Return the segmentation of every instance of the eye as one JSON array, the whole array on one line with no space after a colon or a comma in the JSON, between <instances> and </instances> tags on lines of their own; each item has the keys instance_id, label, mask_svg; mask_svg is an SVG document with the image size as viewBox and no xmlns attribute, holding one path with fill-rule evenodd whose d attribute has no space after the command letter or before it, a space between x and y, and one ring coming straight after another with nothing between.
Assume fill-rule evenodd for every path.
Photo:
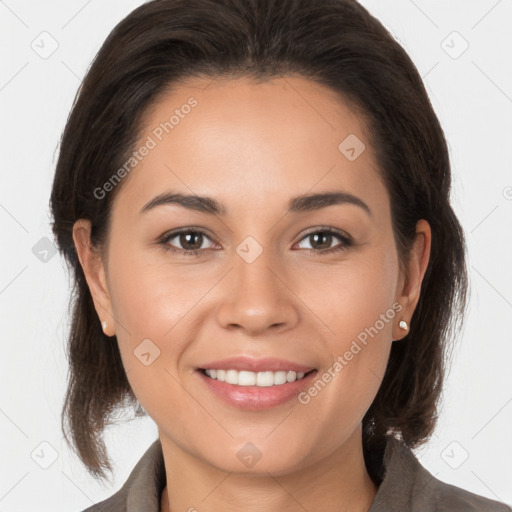
<instances>
[{"instance_id":1,"label":"eye","mask_svg":"<svg viewBox=\"0 0 512 512\"><path fill-rule=\"evenodd\" d=\"M212 249L214 247L208 247L208 240L215 245L215 243L203 230L196 228L183 228L163 235L158 243L164 247L167 251L188 256L195 256L208 249ZM325 254L345 250L354 244L350 236L342 231L326 227L321 227L305 235L297 245L300 246L305 241L309 242L310 247L299 247L302 249L320 254ZM332 243L337 239L340 242L332 248Z\"/></svg>"},{"instance_id":2,"label":"eye","mask_svg":"<svg viewBox=\"0 0 512 512\"><path fill-rule=\"evenodd\" d=\"M323 228L318 228L314 231L310 231L306 236L302 238L298 245L302 244L304 240L309 242L310 248L305 247L306 250L310 250L321 254L337 252L338 251L345 250L354 244L350 236L340 230L336 230L333 228L321 227ZM332 243L337 239L341 242L332 248Z\"/></svg>"},{"instance_id":3,"label":"eye","mask_svg":"<svg viewBox=\"0 0 512 512\"><path fill-rule=\"evenodd\" d=\"M165 249L173 253L180 253L186 255L197 255L202 251L208 249L204 244L206 240L212 241L210 237L203 231L198 229L185 228L180 230L174 231L164 235L159 241L160 244L164 246ZM178 244L182 247L175 247L175 244ZM176 239L176 240L172 245L171 242Z\"/></svg>"}]
</instances>

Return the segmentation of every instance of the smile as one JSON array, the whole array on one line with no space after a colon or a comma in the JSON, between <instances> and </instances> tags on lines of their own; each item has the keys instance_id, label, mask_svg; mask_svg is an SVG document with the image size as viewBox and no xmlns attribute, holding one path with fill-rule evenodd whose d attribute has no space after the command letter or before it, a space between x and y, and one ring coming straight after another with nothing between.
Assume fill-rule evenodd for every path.
<instances>
[{"instance_id":1,"label":"smile","mask_svg":"<svg viewBox=\"0 0 512 512\"><path fill-rule=\"evenodd\" d=\"M277 386L298 381L304 378L306 374L311 372L297 372L292 370L284 371L265 371L255 372L243 370L239 371L232 369L202 369L203 373L207 376L218 381L240 386L251 386L264 387Z\"/></svg>"}]
</instances>

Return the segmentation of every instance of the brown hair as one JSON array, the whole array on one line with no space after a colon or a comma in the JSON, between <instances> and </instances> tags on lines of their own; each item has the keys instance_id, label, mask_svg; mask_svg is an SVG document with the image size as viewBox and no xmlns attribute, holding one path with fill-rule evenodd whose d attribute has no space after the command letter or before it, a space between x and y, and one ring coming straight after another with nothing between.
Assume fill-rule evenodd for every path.
<instances>
[{"instance_id":1,"label":"brown hair","mask_svg":"<svg viewBox=\"0 0 512 512\"><path fill-rule=\"evenodd\" d=\"M431 257L422 286L421 296L406 340L393 342L388 365L381 387L363 420L364 450L382 449L386 434L394 433L412 448L426 441L434 430L443 379L447 343L464 311L467 285L464 234L449 202L451 175L446 140L415 65L383 25L354 0L153 0L137 8L113 29L95 58L80 87L62 137L50 203L56 240L74 277L72 320L68 348L70 364L68 386L62 413L62 428L68 444L74 448L91 474L102 478L111 467L103 439L104 428L113 420L115 412L133 405L136 416L145 414L132 391L124 371L116 339L109 340L102 331L72 239L73 222L83 217L92 220L92 243L101 248L107 237L112 200L122 187L122 182L102 200L94 194L128 159L139 135L142 116L155 99L175 82L186 77L249 76L264 78L296 73L336 90L365 116L380 169L391 199L393 230L401 261L407 260L418 219L428 220L432 230Z\"/></svg>"}]
</instances>

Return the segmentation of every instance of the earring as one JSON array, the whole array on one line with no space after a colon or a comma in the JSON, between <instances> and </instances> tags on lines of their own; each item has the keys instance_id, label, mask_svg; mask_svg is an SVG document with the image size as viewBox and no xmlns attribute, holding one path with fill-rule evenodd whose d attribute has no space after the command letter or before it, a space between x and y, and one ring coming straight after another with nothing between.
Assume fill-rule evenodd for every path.
<instances>
[{"instance_id":1,"label":"earring","mask_svg":"<svg viewBox=\"0 0 512 512\"><path fill-rule=\"evenodd\" d=\"M107 323L106 321L102 321L101 323L103 331L105 332L107 328Z\"/></svg>"},{"instance_id":2,"label":"earring","mask_svg":"<svg viewBox=\"0 0 512 512\"><path fill-rule=\"evenodd\" d=\"M407 322L405 320L401 320L399 323L399 327L403 330L408 331L409 328Z\"/></svg>"}]
</instances>

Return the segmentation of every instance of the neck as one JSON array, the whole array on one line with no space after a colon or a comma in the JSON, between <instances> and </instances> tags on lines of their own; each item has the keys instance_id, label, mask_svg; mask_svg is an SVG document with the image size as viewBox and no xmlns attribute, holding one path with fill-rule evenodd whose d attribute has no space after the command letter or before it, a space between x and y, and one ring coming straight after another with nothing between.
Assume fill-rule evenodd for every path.
<instances>
[{"instance_id":1,"label":"neck","mask_svg":"<svg viewBox=\"0 0 512 512\"><path fill-rule=\"evenodd\" d=\"M167 484L161 496L161 512L174 512L180 510L198 510L212 512L232 512L242 510L249 512L265 510L269 512L295 512L299 509L307 510L367 512L373 502L377 490L366 469L362 449L361 433L359 428L343 445L326 457L307 467L277 476L269 473L256 475L230 473L219 470L182 451L171 442L161 438L166 470Z\"/></svg>"}]
</instances>

